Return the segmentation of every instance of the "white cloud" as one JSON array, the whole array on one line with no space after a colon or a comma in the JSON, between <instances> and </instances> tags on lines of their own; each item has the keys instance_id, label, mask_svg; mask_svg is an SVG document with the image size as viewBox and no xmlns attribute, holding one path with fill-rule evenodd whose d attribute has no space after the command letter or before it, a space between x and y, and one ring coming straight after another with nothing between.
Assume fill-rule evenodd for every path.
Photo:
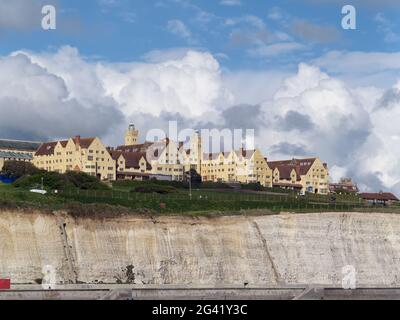
<instances>
[{"instance_id":1,"label":"white cloud","mask_svg":"<svg viewBox=\"0 0 400 320\"><path fill-rule=\"evenodd\" d=\"M187 40L189 42L194 43L195 41L193 38L192 33L190 30L183 21L179 20L169 20L167 24L167 27L168 31L182 38Z\"/></svg>"},{"instance_id":2,"label":"white cloud","mask_svg":"<svg viewBox=\"0 0 400 320\"><path fill-rule=\"evenodd\" d=\"M353 96L343 83L320 72L318 68L307 65L301 64L297 75L287 79L282 87L275 95L274 99L263 104L266 117L266 131L263 135L267 141L267 146L277 145L281 143L289 143L293 145L304 145L313 154L317 154L333 165L342 166L353 159L354 152L369 134L369 118L368 114ZM286 152L277 152L278 156L283 156Z\"/></svg>"},{"instance_id":3,"label":"white cloud","mask_svg":"<svg viewBox=\"0 0 400 320\"><path fill-rule=\"evenodd\" d=\"M400 52L369 52L347 51L330 51L319 58L313 60L313 65L314 64L322 68L328 72L339 76L352 84L366 86L371 85L379 87L387 87L392 85L398 77L400 69Z\"/></svg>"},{"instance_id":4,"label":"white cloud","mask_svg":"<svg viewBox=\"0 0 400 320\"><path fill-rule=\"evenodd\" d=\"M110 131L116 125L123 120L122 113L118 110L117 105L112 99L101 96L102 91L97 91L98 98L96 104L83 103L81 99L75 98L64 79L50 72L41 66L32 62L27 55L18 54L13 56L0 58L0 136L14 138L44 139L50 137L64 137L79 134L90 136L96 134L103 135Z\"/></svg>"},{"instance_id":5,"label":"white cloud","mask_svg":"<svg viewBox=\"0 0 400 320\"><path fill-rule=\"evenodd\" d=\"M218 61L210 53L193 51L180 51L180 55L171 55L169 59L157 59L161 54L152 55L153 63L137 63L111 64L91 61L83 58L76 49L69 47L64 47L54 53L43 53L39 54L30 52L24 53L32 60L52 75L61 79L66 89L64 99L77 100L83 107L90 108L103 105L107 103L115 105L124 118L119 125L122 131L129 119L134 120L138 114L145 113L157 117L166 112L177 114L184 117L201 119L203 117L211 121L217 118L216 111L234 104L234 96L224 85ZM116 133L110 137L110 142L120 138ZM103 133L99 128L99 135ZM46 90L41 91L46 95Z\"/></svg>"},{"instance_id":6,"label":"white cloud","mask_svg":"<svg viewBox=\"0 0 400 320\"><path fill-rule=\"evenodd\" d=\"M254 48L249 49L248 52L251 57L264 58L269 58L285 54L292 52L307 49L304 45L294 42L278 42L280 43L268 44L261 44Z\"/></svg>"},{"instance_id":7,"label":"white cloud","mask_svg":"<svg viewBox=\"0 0 400 320\"><path fill-rule=\"evenodd\" d=\"M283 19L284 18L284 14L282 10L278 7L274 7L270 9L269 9L267 17L272 20L278 21Z\"/></svg>"},{"instance_id":8,"label":"white cloud","mask_svg":"<svg viewBox=\"0 0 400 320\"><path fill-rule=\"evenodd\" d=\"M400 157L398 124L400 120L400 83L388 90L373 86L352 88L347 83L312 65L301 64L297 73L293 75L276 71L257 71L223 72L217 60L210 53L186 50L164 59L155 59L151 62L109 63L92 61L81 56L75 48L63 47L55 53L40 53L26 52L0 58L0 135L17 138L68 137L76 134L101 136L108 143L116 144L121 142L123 132L127 123L132 120L143 130L165 125L168 119L179 119L187 125L195 127L202 123L208 126L243 125L248 126L254 123L258 138L257 143L270 159L295 156L318 155L333 168L333 176L350 175L364 188L373 190L386 189L400 190ZM248 109L249 117L243 117ZM383 67L388 68L383 60Z\"/></svg>"},{"instance_id":9,"label":"white cloud","mask_svg":"<svg viewBox=\"0 0 400 320\"><path fill-rule=\"evenodd\" d=\"M350 89L344 82L334 78L314 67L309 65L301 64L296 75L287 79L272 99L265 102L262 106L264 117L264 127L258 134L262 139L262 145L270 158L277 158L310 155L319 155L323 160L328 162L332 170L332 178L337 179L344 175L349 175L357 181L363 190L390 190L400 192L400 151L398 147L400 140L400 134L397 125L400 121L400 82L391 89L386 91L373 87Z\"/></svg>"},{"instance_id":10,"label":"white cloud","mask_svg":"<svg viewBox=\"0 0 400 320\"><path fill-rule=\"evenodd\" d=\"M388 43L395 43L400 41L400 35L394 32L393 30L395 26L390 20L386 18L384 14L380 12L381 13L377 13L374 19L378 24L378 31L384 35L384 41Z\"/></svg>"},{"instance_id":11,"label":"white cloud","mask_svg":"<svg viewBox=\"0 0 400 320\"><path fill-rule=\"evenodd\" d=\"M226 71L223 75L223 79L224 83L231 93L232 92L235 96L235 104L244 104L257 105L264 101L272 99L277 90L282 86L283 82L290 74L289 72L269 70L241 70L237 71ZM243 84L245 83L245 90Z\"/></svg>"},{"instance_id":12,"label":"white cloud","mask_svg":"<svg viewBox=\"0 0 400 320\"><path fill-rule=\"evenodd\" d=\"M390 70L400 70L400 52L394 52L390 53L386 52L361 52L354 51L350 52L344 51L331 51L314 61L319 66L325 68L330 72L349 73L355 72L358 73L372 73Z\"/></svg>"},{"instance_id":13,"label":"white cloud","mask_svg":"<svg viewBox=\"0 0 400 320\"><path fill-rule=\"evenodd\" d=\"M306 46L293 40L291 36L285 32L278 30L269 30L263 19L253 15L245 15L240 17L226 19L224 25L227 27L234 27L230 34L230 45L236 47L246 47L248 56L255 58L269 58L279 56L283 56L298 51L305 50Z\"/></svg>"},{"instance_id":14,"label":"white cloud","mask_svg":"<svg viewBox=\"0 0 400 320\"><path fill-rule=\"evenodd\" d=\"M221 5L230 6L241 6L242 4L240 0L221 0L220 3Z\"/></svg>"},{"instance_id":15,"label":"white cloud","mask_svg":"<svg viewBox=\"0 0 400 320\"><path fill-rule=\"evenodd\" d=\"M266 28L264 21L260 18L256 16L252 15L247 15L237 18L230 18L225 20L225 25L228 26L235 26L239 24L246 24L256 28L262 30Z\"/></svg>"},{"instance_id":16,"label":"white cloud","mask_svg":"<svg viewBox=\"0 0 400 320\"><path fill-rule=\"evenodd\" d=\"M176 48L171 48L162 50L160 49L156 49L146 53L142 58L147 62L152 63L158 63L167 61L172 60L178 60L182 59L186 56L189 51L196 51L196 49L195 48L185 47L180 47Z\"/></svg>"}]
</instances>

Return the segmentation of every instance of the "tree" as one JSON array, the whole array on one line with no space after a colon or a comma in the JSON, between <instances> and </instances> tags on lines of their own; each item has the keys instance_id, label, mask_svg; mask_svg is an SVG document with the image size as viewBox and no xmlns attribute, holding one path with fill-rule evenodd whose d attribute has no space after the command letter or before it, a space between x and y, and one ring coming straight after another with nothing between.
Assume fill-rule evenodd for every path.
<instances>
[{"instance_id":1,"label":"tree","mask_svg":"<svg viewBox=\"0 0 400 320\"><path fill-rule=\"evenodd\" d=\"M18 161L6 161L3 168L2 173L7 176L17 178L19 178L25 175L31 175L43 172L43 171L35 167L32 163L28 162Z\"/></svg>"}]
</instances>

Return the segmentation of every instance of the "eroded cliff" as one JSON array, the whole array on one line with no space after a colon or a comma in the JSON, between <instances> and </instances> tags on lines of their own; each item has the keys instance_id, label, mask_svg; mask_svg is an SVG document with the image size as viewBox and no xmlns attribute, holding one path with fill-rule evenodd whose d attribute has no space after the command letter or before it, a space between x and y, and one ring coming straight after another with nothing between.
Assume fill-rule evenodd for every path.
<instances>
[{"instance_id":1,"label":"eroded cliff","mask_svg":"<svg viewBox=\"0 0 400 320\"><path fill-rule=\"evenodd\" d=\"M316 284L331 285L340 285L343 277L342 271L344 266L353 265L357 272L357 285L362 286L400 286L398 274L400 263L400 216L393 214L339 213L307 214L286 214L274 216L241 216L206 218L125 216L117 218L98 219L76 218L62 213L52 214L34 212L2 211L0 215L0 277L10 277L13 283L36 283L43 277L43 269L54 268L57 283L75 282L92 283L128 283L135 284L213 286L231 285L268 286Z\"/></svg>"}]
</instances>

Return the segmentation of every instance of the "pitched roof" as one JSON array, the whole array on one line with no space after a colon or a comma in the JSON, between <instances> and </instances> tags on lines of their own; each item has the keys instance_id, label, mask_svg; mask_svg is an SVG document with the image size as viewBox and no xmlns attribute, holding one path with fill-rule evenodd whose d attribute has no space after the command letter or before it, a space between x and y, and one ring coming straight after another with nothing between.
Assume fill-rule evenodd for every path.
<instances>
[{"instance_id":1,"label":"pitched roof","mask_svg":"<svg viewBox=\"0 0 400 320\"><path fill-rule=\"evenodd\" d=\"M215 160L219 158L221 154L222 154L224 158L227 158L230 154L230 152L220 152L218 153L203 153L203 160Z\"/></svg>"},{"instance_id":2,"label":"pitched roof","mask_svg":"<svg viewBox=\"0 0 400 320\"><path fill-rule=\"evenodd\" d=\"M123 153L123 151L113 150L109 150L108 148L108 151L113 160L118 160L119 158Z\"/></svg>"},{"instance_id":3,"label":"pitched roof","mask_svg":"<svg viewBox=\"0 0 400 320\"><path fill-rule=\"evenodd\" d=\"M90 147L90 146L96 138L80 138L79 140L76 138L73 139L73 140L75 144L79 144L80 145L82 149L86 149Z\"/></svg>"},{"instance_id":4,"label":"pitched roof","mask_svg":"<svg viewBox=\"0 0 400 320\"><path fill-rule=\"evenodd\" d=\"M293 170L295 171L296 175L296 180L299 181L301 180L301 175L300 177L299 171L297 167L281 165L276 167L278 170L280 179L291 180L291 174ZM272 169L275 170L275 169L276 168Z\"/></svg>"},{"instance_id":5,"label":"pitched roof","mask_svg":"<svg viewBox=\"0 0 400 320\"><path fill-rule=\"evenodd\" d=\"M285 167L296 169L295 170L298 175L306 175L309 171L316 160L318 158L308 158L306 159L297 159L278 161L269 161L267 162L269 167L274 171L276 167L280 171Z\"/></svg>"},{"instance_id":6,"label":"pitched roof","mask_svg":"<svg viewBox=\"0 0 400 320\"><path fill-rule=\"evenodd\" d=\"M52 155L54 152L55 147L57 144L57 142L47 142L49 143L44 143L40 145L40 146L35 154L37 156Z\"/></svg>"},{"instance_id":7,"label":"pitched roof","mask_svg":"<svg viewBox=\"0 0 400 320\"><path fill-rule=\"evenodd\" d=\"M362 193L361 196L362 199L367 200L388 201L399 201L399 200L394 194L390 193Z\"/></svg>"},{"instance_id":8,"label":"pitched roof","mask_svg":"<svg viewBox=\"0 0 400 320\"><path fill-rule=\"evenodd\" d=\"M143 157L145 159L146 163L146 168L151 171L152 167L146 158L146 153L138 152L135 153L123 153L123 157L125 158L125 164L126 168L132 168L139 169L140 167L140 161Z\"/></svg>"},{"instance_id":9,"label":"pitched roof","mask_svg":"<svg viewBox=\"0 0 400 320\"><path fill-rule=\"evenodd\" d=\"M0 149L13 150L18 151L22 151L33 152L37 150L41 144L41 142L26 141L12 140L1 139L0 142Z\"/></svg>"},{"instance_id":10,"label":"pitched roof","mask_svg":"<svg viewBox=\"0 0 400 320\"><path fill-rule=\"evenodd\" d=\"M59 142L64 149L67 145L69 140L60 140L62 141L57 141L42 143L35 154L37 156L52 155L56 146ZM75 144L79 144L82 149L86 149L90 147L90 146L96 138L82 138L74 137L76 138L72 138L72 139Z\"/></svg>"},{"instance_id":11,"label":"pitched roof","mask_svg":"<svg viewBox=\"0 0 400 320\"><path fill-rule=\"evenodd\" d=\"M257 150L248 150L241 148L243 149L237 150L235 152L238 157L242 157L247 159L251 159L256 151Z\"/></svg>"},{"instance_id":12,"label":"pitched roof","mask_svg":"<svg viewBox=\"0 0 400 320\"><path fill-rule=\"evenodd\" d=\"M146 153L142 152L126 152L114 150L115 151L109 151L111 156L114 160L118 160L122 155L125 160L125 167L128 168L140 169L140 161L143 157L146 161L146 166L147 170L151 170L152 168L151 164L147 161L146 157Z\"/></svg>"}]
</instances>

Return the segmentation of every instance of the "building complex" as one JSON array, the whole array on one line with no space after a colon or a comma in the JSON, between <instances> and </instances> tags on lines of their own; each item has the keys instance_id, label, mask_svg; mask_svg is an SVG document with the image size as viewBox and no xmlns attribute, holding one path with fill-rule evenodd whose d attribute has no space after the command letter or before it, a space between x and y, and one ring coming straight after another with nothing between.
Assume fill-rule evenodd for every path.
<instances>
[{"instance_id":1,"label":"building complex","mask_svg":"<svg viewBox=\"0 0 400 320\"><path fill-rule=\"evenodd\" d=\"M125 133L124 145L116 147L106 147L99 138L82 138L78 136L67 140L32 144L27 143L24 150L20 144L21 156L2 158L12 160L25 161L24 157L28 156L26 161L32 161L35 166L41 169L61 173L72 171L84 172L103 180L131 179L138 180L160 179L165 180L183 181L189 172L195 171L201 176L203 181L247 184L257 183L270 188L274 187L321 194L329 194L329 173L327 164L322 162L319 158L299 159L280 161L268 161L259 149L248 150L244 148L227 152L209 153L204 151L201 136L198 132L191 137L188 143L177 142L167 138L159 141L139 143L139 131L131 124ZM10 152L15 149L2 150L0 140L0 160L2 151Z\"/></svg>"}]
</instances>

